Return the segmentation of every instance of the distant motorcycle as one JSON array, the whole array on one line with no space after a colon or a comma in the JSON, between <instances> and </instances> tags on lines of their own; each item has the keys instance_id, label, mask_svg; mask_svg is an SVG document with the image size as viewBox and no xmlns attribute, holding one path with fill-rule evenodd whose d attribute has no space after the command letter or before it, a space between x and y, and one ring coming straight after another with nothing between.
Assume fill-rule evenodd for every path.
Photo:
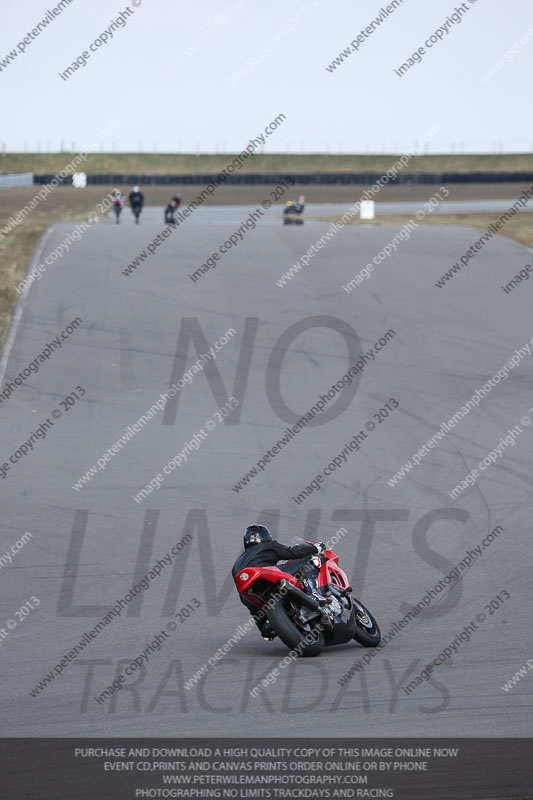
<instances>
[{"instance_id":1,"label":"distant motorcycle","mask_svg":"<svg viewBox=\"0 0 533 800\"><path fill-rule=\"evenodd\" d=\"M325 647L341 644L354 640L366 647L375 647L381 642L381 634L377 622L368 610L354 597L346 575L338 564L338 555L330 550L325 550L317 581L319 594L325 598L320 602L309 590L305 578L301 579L276 567L249 567L234 575L238 590L248 602L259 609L265 610L271 628L287 646L303 656L318 656Z\"/></svg>"},{"instance_id":2,"label":"distant motorcycle","mask_svg":"<svg viewBox=\"0 0 533 800\"><path fill-rule=\"evenodd\" d=\"M283 212L284 216L284 224L303 224L303 219L299 219L294 215L300 215L303 213L305 206L305 196L301 195L297 200L290 200L286 202Z\"/></svg>"},{"instance_id":3,"label":"distant motorcycle","mask_svg":"<svg viewBox=\"0 0 533 800\"><path fill-rule=\"evenodd\" d=\"M164 219L166 224L176 224L175 213L179 208L181 204L181 194L176 194L171 200L167 206L165 210Z\"/></svg>"}]
</instances>

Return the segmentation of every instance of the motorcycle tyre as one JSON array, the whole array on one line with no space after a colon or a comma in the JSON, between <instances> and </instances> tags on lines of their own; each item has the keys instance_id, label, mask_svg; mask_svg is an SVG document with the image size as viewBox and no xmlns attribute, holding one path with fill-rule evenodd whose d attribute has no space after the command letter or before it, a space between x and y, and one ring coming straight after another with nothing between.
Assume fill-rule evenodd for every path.
<instances>
[{"instance_id":1,"label":"motorcycle tyre","mask_svg":"<svg viewBox=\"0 0 533 800\"><path fill-rule=\"evenodd\" d=\"M373 616L363 604L358 601L356 602L361 606L372 623L372 627L369 629L362 625L358 620L356 614L356 628L353 639L363 646L372 648L378 646L381 640L381 633L378 624ZM355 607L357 614L357 604Z\"/></svg>"},{"instance_id":2,"label":"motorcycle tyre","mask_svg":"<svg viewBox=\"0 0 533 800\"><path fill-rule=\"evenodd\" d=\"M268 610L268 619L271 626L277 634L281 641L292 650L298 647L301 641L305 638L306 634L298 628L294 622L288 616L283 603L284 598L280 598L276 604ZM298 653L303 657L312 657L320 655L325 646L325 640L323 630L316 633L316 640L308 643L304 645Z\"/></svg>"}]
</instances>

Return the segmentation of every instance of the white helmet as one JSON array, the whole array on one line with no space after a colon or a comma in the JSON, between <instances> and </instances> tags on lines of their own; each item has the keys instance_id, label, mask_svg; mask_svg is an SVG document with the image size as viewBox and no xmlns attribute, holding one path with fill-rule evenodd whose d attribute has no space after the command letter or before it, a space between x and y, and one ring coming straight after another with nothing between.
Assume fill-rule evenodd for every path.
<instances>
[{"instance_id":1,"label":"white helmet","mask_svg":"<svg viewBox=\"0 0 533 800\"><path fill-rule=\"evenodd\" d=\"M139 192L139 186L134 186L133 189L134 192Z\"/></svg>"}]
</instances>

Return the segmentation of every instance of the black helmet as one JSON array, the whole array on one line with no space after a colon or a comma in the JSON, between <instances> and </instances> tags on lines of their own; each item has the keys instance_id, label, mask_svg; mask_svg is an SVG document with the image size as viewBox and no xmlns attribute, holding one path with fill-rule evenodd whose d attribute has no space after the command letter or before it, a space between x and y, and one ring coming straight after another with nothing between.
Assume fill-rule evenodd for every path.
<instances>
[{"instance_id":1,"label":"black helmet","mask_svg":"<svg viewBox=\"0 0 533 800\"><path fill-rule=\"evenodd\" d=\"M252 545L265 542L272 541L272 537L268 528L262 525L251 525L245 530L243 540L244 538L244 547L246 548Z\"/></svg>"}]
</instances>

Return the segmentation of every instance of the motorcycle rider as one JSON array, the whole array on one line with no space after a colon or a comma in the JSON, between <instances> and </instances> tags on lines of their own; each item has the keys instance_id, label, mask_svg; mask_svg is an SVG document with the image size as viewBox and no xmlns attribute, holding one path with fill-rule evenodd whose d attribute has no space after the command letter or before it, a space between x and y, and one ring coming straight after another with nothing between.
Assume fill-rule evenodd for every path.
<instances>
[{"instance_id":1,"label":"motorcycle rider","mask_svg":"<svg viewBox=\"0 0 533 800\"><path fill-rule=\"evenodd\" d=\"M165 223L174 223L176 222L174 214L179 208L181 204L181 194L177 192L172 198L165 210Z\"/></svg>"},{"instance_id":2,"label":"motorcycle rider","mask_svg":"<svg viewBox=\"0 0 533 800\"><path fill-rule=\"evenodd\" d=\"M134 186L132 191L129 195L129 201L132 212L135 216L136 223L140 222L139 221L139 217L143 207L144 201L144 196L140 190L138 186Z\"/></svg>"},{"instance_id":3,"label":"motorcycle rider","mask_svg":"<svg viewBox=\"0 0 533 800\"><path fill-rule=\"evenodd\" d=\"M232 569L232 575L235 581L238 573L249 567L258 567L277 566L280 570L296 576L303 580L304 585L312 596L322 604L326 602L325 598L319 593L316 580L321 564L320 556L326 548L323 542L312 544L304 543L289 547L272 539L271 533L266 526L254 524L246 528L243 536L244 552L237 558ZM247 608L252 616L263 638L267 641L271 641L277 635L271 630L264 611L253 606L239 593L240 600ZM278 561L292 559L289 563L279 564Z\"/></svg>"},{"instance_id":4,"label":"motorcycle rider","mask_svg":"<svg viewBox=\"0 0 533 800\"><path fill-rule=\"evenodd\" d=\"M290 200L286 202L284 212L286 214L295 213L299 214L303 213L305 206L305 195L301 195L295 200Z\"/></svg>"},{"instance_id":5,"label":"motorcycle rider","mask_svg":"<svg viewBox=\"0 0 533 800\"><path fill-rule=\"evenodd\" d=\"M124 198L121 191L117 188L115 188L112 193L113 208L115 212L116 216L116 222L119 223L120 219L120 214L124 204Z\"/></svg>"},{"instance_id":6,"label":"motorcycle rider","mask_svg":"<svg viewBox=\"0 0 533 800\"><path fill-rule=\"evenodd\" d=\"M294 202L294 208L297 214L298 213L302 213L305 207L305 197L304 195L300 195L298 199Z\"/></svg>"}]
</instances>

